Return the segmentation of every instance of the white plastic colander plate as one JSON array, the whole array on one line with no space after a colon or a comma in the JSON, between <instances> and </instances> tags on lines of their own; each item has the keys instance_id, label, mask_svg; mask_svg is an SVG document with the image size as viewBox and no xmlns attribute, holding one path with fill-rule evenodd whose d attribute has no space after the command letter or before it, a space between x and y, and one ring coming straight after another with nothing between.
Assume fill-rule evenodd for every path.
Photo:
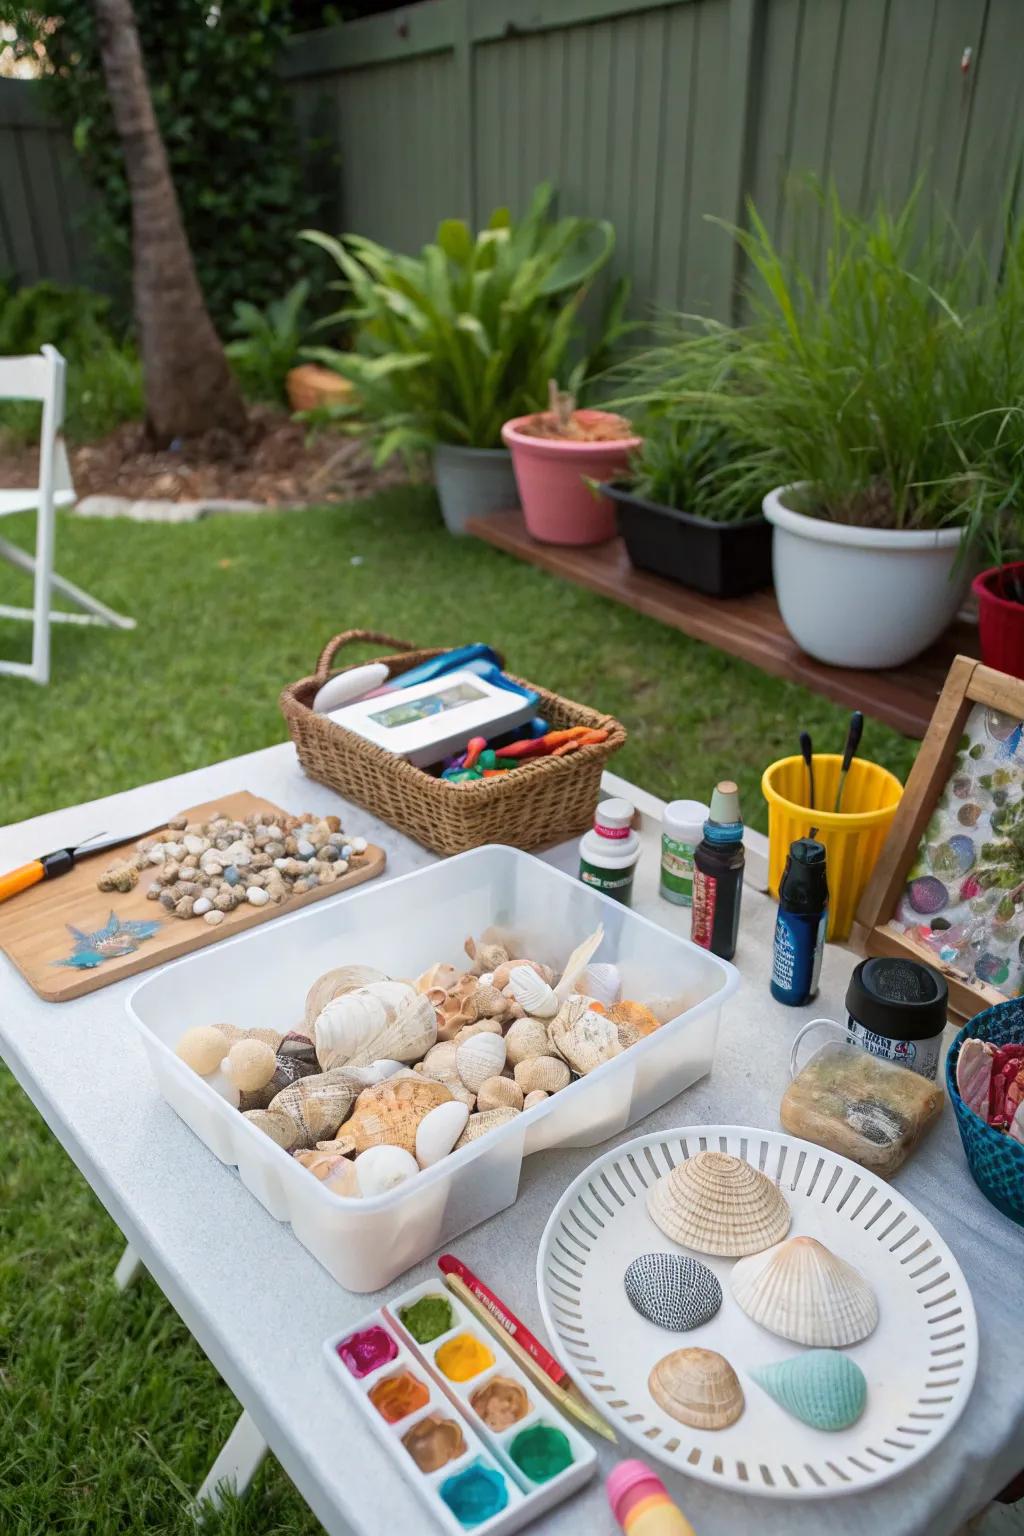
<instances>
[{"instance_id":1,"label":"white plastic colander plate","mask_svg":"<svg viewBox=\"0 0 1024 1536\"><path fill-rule=\"evenodd\" d=\"M618 1431L676 1471L730 1490L791 1499L830 1497L877 1485L915 1465L947 1435L969 1399L978 1360L975 1309L963 1274L940 1235L896 1189L851 1161L787 1134L730 1126L694 1126L639 1137L610 1150L580 1175L563 1196L547 1223L538 1256L538 1287L542 1314L551 1338L578 1385ZM802 1353L800 1347L770 1334L747 1318L731 1296L728 1279L735 1260L697 1256L719 1275L725 1299L715 1318L686 1334L666 1331L641 1318L627 1302L622 1281L628 1263L644 1252L683 1252L657 1229L646 1210L646 1191L670 1168L706 1149L726 1151L763 1170L782 1190L792 1210L791 1235L813 1236L856 1267L875 1289L881 1316L873 1335L848 1351L868 1378L868 1402L862 1418L848 1430L832 1433L811 1429L786 1413L751 1378L749 1369ZM725 1354L740 1378L747 1404L737 1422L722 1431L693 1430L664 1414L647 1391L648 1374L657 1360L674 1349L692 1345Z\"/></svg>"}]
</instances>

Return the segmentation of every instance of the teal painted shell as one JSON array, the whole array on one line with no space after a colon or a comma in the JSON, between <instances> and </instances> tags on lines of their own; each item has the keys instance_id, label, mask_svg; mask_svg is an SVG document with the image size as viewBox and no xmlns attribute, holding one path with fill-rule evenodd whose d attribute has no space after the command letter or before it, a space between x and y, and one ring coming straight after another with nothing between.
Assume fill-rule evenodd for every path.
<instances>
[{"instance_id":1,"label":"teal painted shell","mask_svg":"<svg viewBox=\"0 0 1024 1536\"><path fill-rule=\"evenodd\" d=\"M848 1356L834 1350L811 1350L801 1355L751 1370L750 1375L780 1406L807 1425L821 1430L836 1431L848 1428L860 1417L866 1404L867 1384L863 1372Z\"/></svg>"}]
</instances>

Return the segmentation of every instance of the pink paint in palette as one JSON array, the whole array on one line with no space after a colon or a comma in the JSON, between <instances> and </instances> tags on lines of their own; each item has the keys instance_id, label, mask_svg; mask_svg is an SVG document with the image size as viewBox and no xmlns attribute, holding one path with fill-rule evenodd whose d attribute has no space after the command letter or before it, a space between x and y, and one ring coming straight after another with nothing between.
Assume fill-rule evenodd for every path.
<instances>
[{"instance_id":1,"label":"pink paint in palette","mask_svg":"<svg viewBox=\"0 0 1024 1536\"><path fill-rule=\"evenodd\" d=\"M496 1536L519 1529L583 1485L596 1469L596 1454L571 1423L539 1395L517 1364L456 1298L435 1282L425 1282L362 1320L355 1329L324 1342L331 1368L387 1447L402 1472L450 1536Z\"/></svg>"}]
</instances>

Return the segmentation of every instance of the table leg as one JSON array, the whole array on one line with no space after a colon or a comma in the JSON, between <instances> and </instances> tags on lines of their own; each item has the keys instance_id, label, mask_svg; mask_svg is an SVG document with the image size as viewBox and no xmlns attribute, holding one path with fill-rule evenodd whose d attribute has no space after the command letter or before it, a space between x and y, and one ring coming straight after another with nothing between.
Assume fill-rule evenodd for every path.
<instances>
[{"instance_id":1,"label":"table leg","mask_svg":"<svg viewBox=\"0 0 1024 1536\"><path fill-rule=\"evenodd\" d=\"M223 1447L199 1489L196 1497L198 1504L207 1501L218 1509L222 1502L222 1489L226 1483L239 1495L246 1491L268 1451L268 1446L248 1412L243 1410Z\"/></svg>"},{"instance_id":2,"label":"table leg","mask_svg":"<svg viewBox=\"0 0 1024 1536\"><path fill-rule=\"evenodd\" d=\"M144 1266L138 1254L130 1244L126 1244L124 1251L114 1270L114 1284L121 1291L125 1291L144 1270Z\"/></svg>"}]
</instances>

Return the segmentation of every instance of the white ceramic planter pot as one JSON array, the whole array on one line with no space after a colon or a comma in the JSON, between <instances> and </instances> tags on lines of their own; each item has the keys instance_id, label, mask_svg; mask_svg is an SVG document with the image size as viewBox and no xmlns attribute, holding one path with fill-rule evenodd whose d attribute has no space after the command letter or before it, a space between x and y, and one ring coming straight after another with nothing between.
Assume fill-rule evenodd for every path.
<instances>
[{"instance_id":1,"label":"white ceramic planter pot","mask_svg":"<svg viewBox=\"0 0 1024 1536\"><path fill-rule=\"evenodd\" d=\"M953 619L962 602L971 571L966 562L955 573L961 530L897 531L856 527L814 518L792 510L784 501L798 487L772 490L763 500L764 515L774 526L773 551L774 584L783 621L799 646L815 659L838 666L878 669L901 665L932 644Z\"/></svg>"},{"instance_id":2,"label":"white ceramic planter pot","mask_svg":"<svg viewBox=\"0 0 1024 1536\"><path fill-rule=\"evenodd\" d=\"M434 477L445 525L450 533L462 536L465 532L465 524L470 517L518 507L519 501L510 453L505 449L479 449L439 443L434 450Z\"/></svg>"}]
</instances>

